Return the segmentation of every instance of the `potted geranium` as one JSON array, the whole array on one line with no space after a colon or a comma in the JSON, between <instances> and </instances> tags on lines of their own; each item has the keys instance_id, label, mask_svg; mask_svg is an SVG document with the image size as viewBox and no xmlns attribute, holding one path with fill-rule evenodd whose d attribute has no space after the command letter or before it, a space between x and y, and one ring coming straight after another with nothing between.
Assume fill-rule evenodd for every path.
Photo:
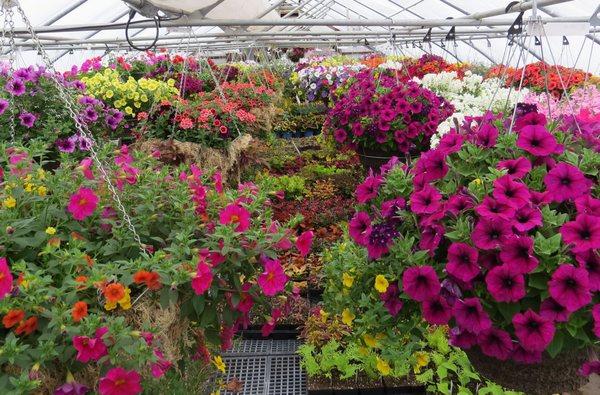
<instances>
[{"instance_id":1,"label":"potted geranium","mask_svg":"<svg viewBox=\"0 0 600 395\"><path fill-rule=\"evenodd\" d=\"M584 147L576 137L555 131L542 115L534 111L519 117L514 124L515 133L504 133L507 122L490 115L467 120L460 132L452 132L444 136L436 149L425 152L413 167L388 165L382 169L382 175L371 175L357 188L357 198L364 206L349 223L350 237L367 249L370 260L388 262L377 266L377 276L371 279L390 314L409 316L417 310L429 324L449 325L452 344L465 350L476 368L485 376L507 387L529 393L544 394L576 390L585 380L579 375L598 371L598 362L587 362L595 358L594 347L600 334L600 299L596 293L600 288L600 191L598 185L600 154ZM369 281L356 272L346 274L361 282ZM395 296L388 298L393 284ZM394 321L381 321L390 325L399 325Z\"/></svg>"},{"instance_id":2,"label":"potted geranium","mask_svg":"<svg viewBox=\"0 0 600 395\"><path fill-rule=\"evenodd\" d=\"M340 144L350 145L357 150L366 168L377 168L393 155L409 157L429 149L431 136L436 132L438 125L452 114L453 106L447 101L412 81L404 82L400 80L400 71L387 69L373 69L359 72L339 88L336 99L325 123L325 128L335 139Z\"/></svg>"}]
</instances>

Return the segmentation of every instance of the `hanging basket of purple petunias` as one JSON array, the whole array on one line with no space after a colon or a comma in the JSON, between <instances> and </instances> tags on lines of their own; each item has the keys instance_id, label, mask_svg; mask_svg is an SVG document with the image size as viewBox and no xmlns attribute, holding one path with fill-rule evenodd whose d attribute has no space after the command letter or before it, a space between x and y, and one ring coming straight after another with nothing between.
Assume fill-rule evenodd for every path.
<instances>
[{"instance_id":1,"label":"hanging basket of purple petunias","mask_svg":"<svg viewBox=\"0 0 600 395\"><path fill-rule=\"evenodd\" d=\"M392 156L405 157L418 154L429 149L431 136L436 132L438 125L449 117L454 111L453 106L446 100L412 81L406 81L406 76L397 70L377 68L362 71L349 78L335 93L333 106L329 112L325 125L325 130L332 135L339 144L348 145L355 148L366 164L375 170Z\"/></svg>"},{"instance_id":2,"label":"hanging basket of purple petunias","mask_svg":"<svg viewBox=\"0 0 600 395\"><path fill-rule=\"evenodd\" d=\"M490 114L467 119L461 128L444 135L436 148L423 153L413 166L404 166L392 163L382 168L381 174L372 174L357 188L358 212L349 223L350 238L367 250L368 259L389 272L378 272L391 284L398 284L397 295L404 302L402 309L392 313L407 316L417 313L431 325L450 325L450 343L465 350L482 375L508 388L534 394L548 394L578 389L587 374L600 372L600 362L595 360L595 348L600 337L600 190L599 182L600 155L575 135L561 133L535 110L518 116L512 133L505 132L510 121ZM354 282L372 283L373 279L363 278L361 272L354 272ZM355 315L368 313L356 310Z\"/></svg>"}]
</instances>

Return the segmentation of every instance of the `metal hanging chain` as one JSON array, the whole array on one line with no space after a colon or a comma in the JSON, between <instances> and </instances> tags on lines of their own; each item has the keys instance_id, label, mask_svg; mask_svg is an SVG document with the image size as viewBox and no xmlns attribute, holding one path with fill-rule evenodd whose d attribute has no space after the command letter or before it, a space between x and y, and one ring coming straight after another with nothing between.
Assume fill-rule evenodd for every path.
<instances>
[{"instance_id":1,"label":"metal hanging chain","mask_svg":"<svg viewBox=\"0 0 600 395\"><path fill-rule=\"evenodd\" d=\"M65 106L74 122L77 130L82 136L90 141L90 152L92 160L95 162L101 174L102 178L106 183L108 189L129 230L130 230L142 253L146 252L145 246L141 241L140 237L129 215L120 198L119 193L113 184L105 167L99 157L95 147L97 144L86 123L82 122L76 108L76 104L72 97L57 76L58 74L42 44L36 34L29 20L18 1L16 1L16 7L29 33L49 71L48 76L55 84L57 88L59 96L65 104Z\"/></svg>"},{"instance_id":2,"label":"metal hanging chain","mask_svg":"<svg viewBox=\"0 0 600 395\"><path fill-rule=\"evenodd\" d=\"M10 3L4 2L2 6L4 17L4 23L2 35L2 51L4 48L6 37L7 26L10 33L8 38L9 42L9 73L12 79L14 72L15 56L16 48L14 36L14 12ZM15 129L16 118L15 97L11 92L9 98L9 113L10 111L9 129L11 145L14 145L16 136Z\"/></svg>"}]
</instances>

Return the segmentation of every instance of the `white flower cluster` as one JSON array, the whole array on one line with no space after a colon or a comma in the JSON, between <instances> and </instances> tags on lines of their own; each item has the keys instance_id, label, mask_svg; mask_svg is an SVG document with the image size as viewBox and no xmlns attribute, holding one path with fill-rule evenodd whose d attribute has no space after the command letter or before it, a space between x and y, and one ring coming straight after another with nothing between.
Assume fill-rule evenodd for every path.
<instances>
[{"instance_id":1,"label":"white flower cluster","mask_svg":"<svg viewBox=\"0 0 600 395\"><path fill-rule=\"evenodd\" d=\"M467 71L461 80L455 72L442 72L438 74L427 74L421 79L415 78L414 80L426 88L443 97L453 104L455 108L455 112L452 117L440 124L436 134L432 136L431 144L434 148L439 142L440 138L451 129L455 127L455 122L461 125L466 116L479 116L489 110L495 113L510 111L528 92L527 88L517 91L505 87L499 79L494 78L484 80L482 76Z\"/></svg>"},{"instance_id":2,"label":"white flower cluster","mask_svg":"<svg viewBox=\"0 0 600 395\"><path fill-rule=\"evenodd\" d=\"M389 60L386 61L386 62L379 65L378 67L384 69L392 69L401 70L403 67L402 63L397 61Z\"/></svg>"}]
</instances>

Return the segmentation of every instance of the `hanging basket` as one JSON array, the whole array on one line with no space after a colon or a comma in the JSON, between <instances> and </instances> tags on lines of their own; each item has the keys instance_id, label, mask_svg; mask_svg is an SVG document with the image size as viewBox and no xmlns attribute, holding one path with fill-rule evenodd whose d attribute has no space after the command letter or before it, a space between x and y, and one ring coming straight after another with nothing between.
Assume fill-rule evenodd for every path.
<instances>
[{"instance_id":1,"label":"hanging basket","mask_svg":"<svg viewBox=\"0 0 600 395\"><path fill-rule=\"evenodd\" d=\"M511 361L501 361L495 358L487 356L480 351L479 347L474 347L465 351L476 371L486 378L506 388L534 395L544 395L567 392L572 392L579 389L587 382L586 378L578 374L578 370L583 363L590 360L590 356L594 354L591 349L577 349L565 350L554 358L544 352L541 363L529 365L521 364Z\"/></svg>"}]
</instances>

